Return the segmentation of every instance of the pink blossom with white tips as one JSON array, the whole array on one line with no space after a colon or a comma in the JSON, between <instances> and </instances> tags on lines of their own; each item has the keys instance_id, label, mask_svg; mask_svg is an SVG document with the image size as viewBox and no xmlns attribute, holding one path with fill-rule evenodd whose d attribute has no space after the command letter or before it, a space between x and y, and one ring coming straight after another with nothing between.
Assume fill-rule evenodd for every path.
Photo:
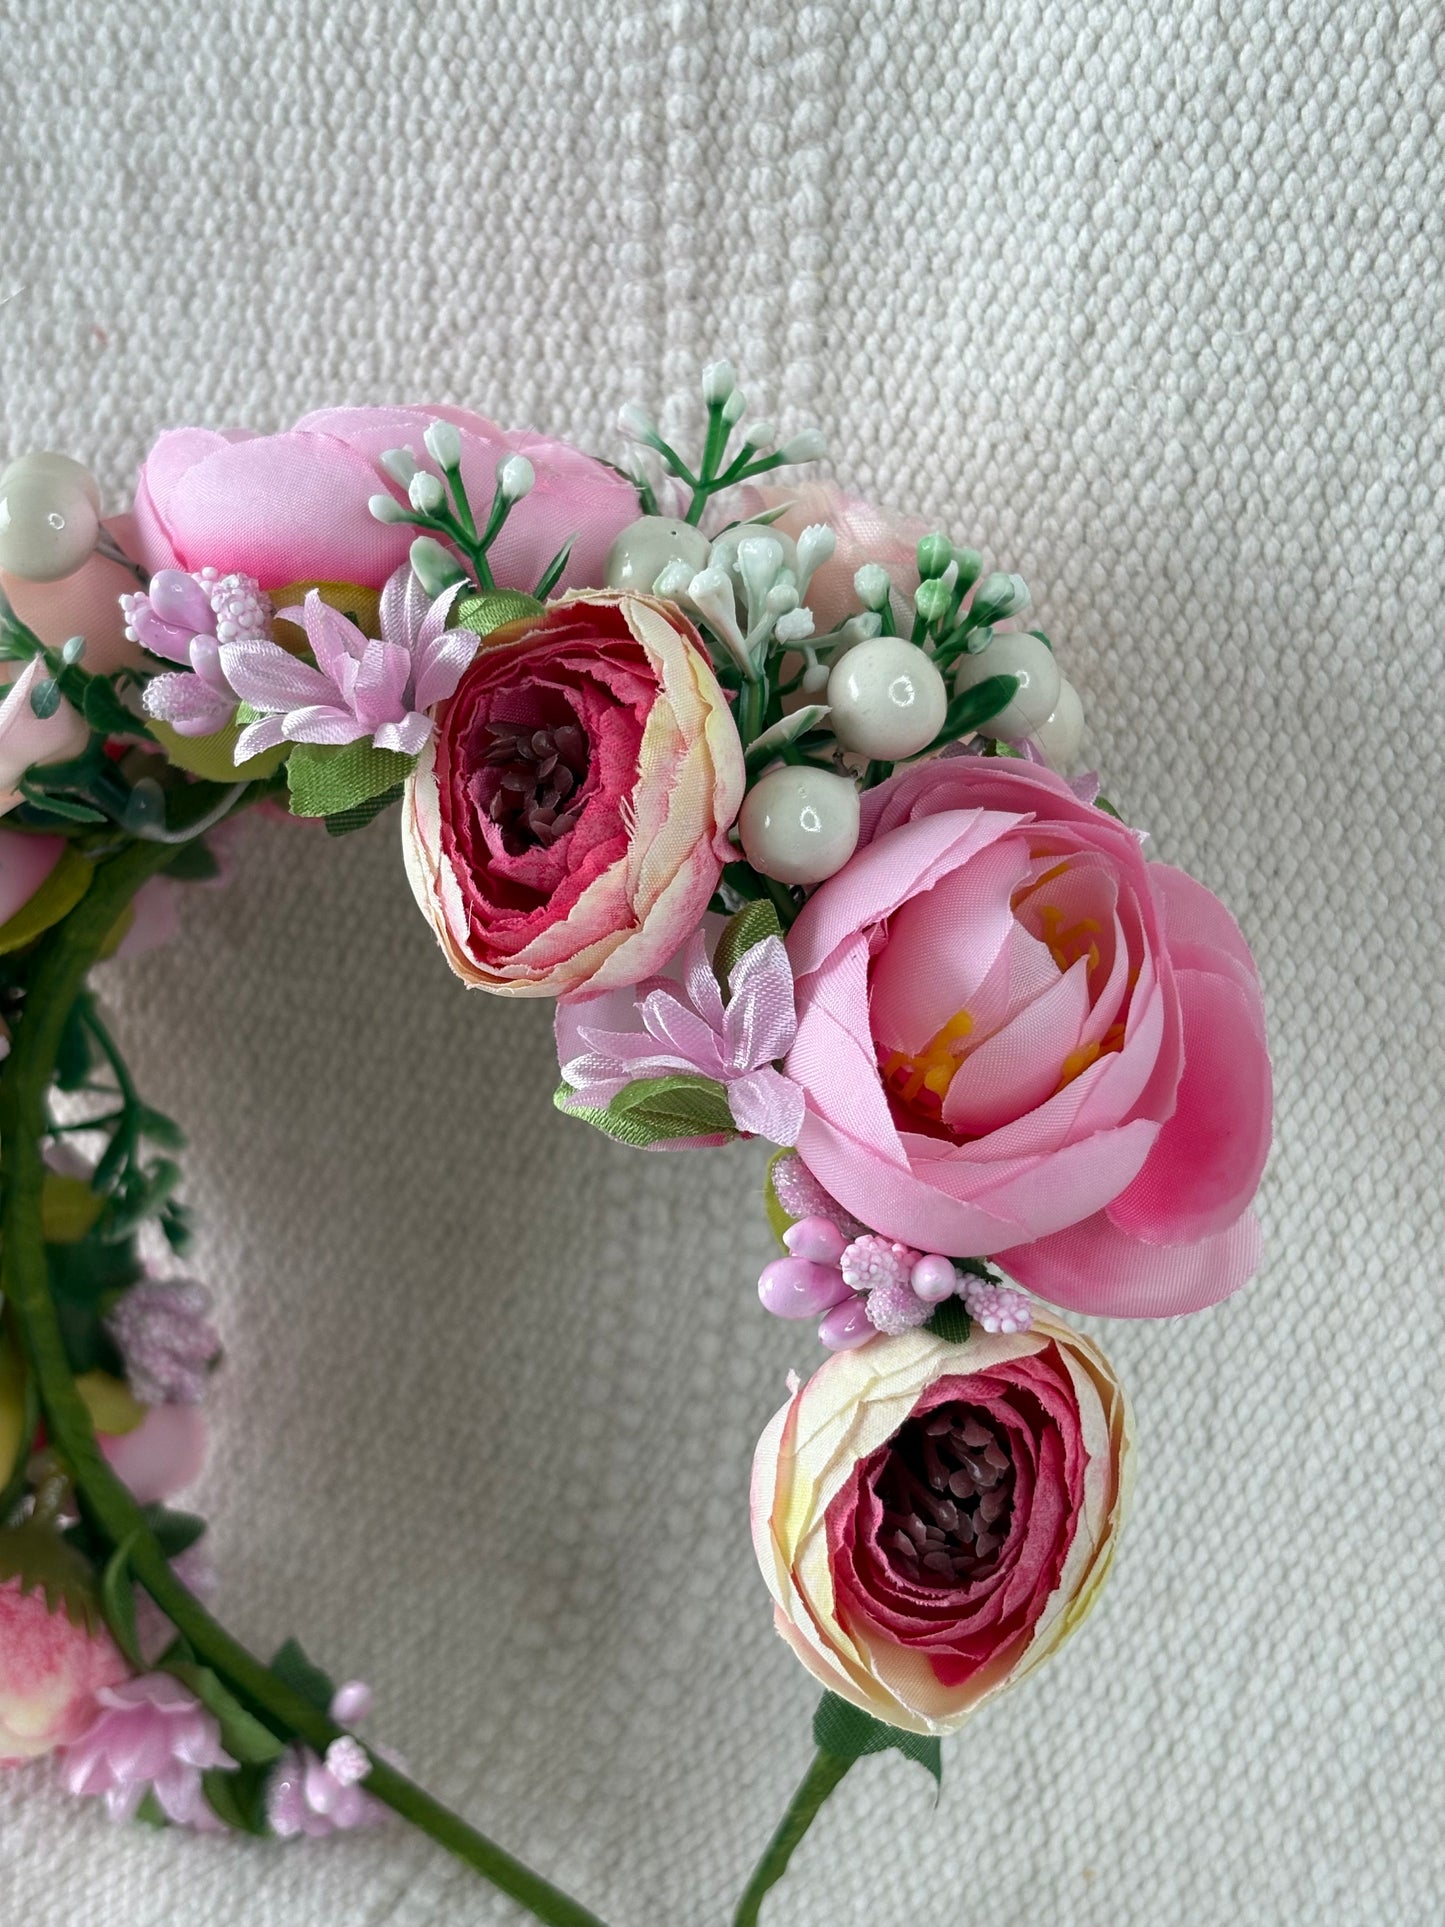
<instances>
[{"instance_id":1,"label":"pink blossom with white tips","mask_svg":"<svg viewBox=\"0 0 1445 1927\"><path fill-rule=\"evenodd\" d=\"M222 1747L218 1720L189 1690L168 1673L150 1673L101 1690L95 1695L100 1710L92 1724L61 1756L61 1777L72 1794L102 1796L112 1821L131 1820L147 1793L152 1791L165 1816L175 1824L215 1832L222 1827L205 1799L201 1774L208 1769L231 1769L237 1764Z\"/></svg>"}]
</instances>

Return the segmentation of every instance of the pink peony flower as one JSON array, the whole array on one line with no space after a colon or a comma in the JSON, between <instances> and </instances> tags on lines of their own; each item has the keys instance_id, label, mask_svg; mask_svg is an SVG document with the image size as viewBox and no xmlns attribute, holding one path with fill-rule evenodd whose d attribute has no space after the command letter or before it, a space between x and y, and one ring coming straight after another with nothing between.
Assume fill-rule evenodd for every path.
<instances>
[{"instance_id":1,"label":"pink peony flower","mask_svg":"<svg viewBox=\"0 0 1445 1927\"><path fill-rule=\"evenodd\" d=\"M218 1721L180 1682L168 1674L154 1673L102 1688L96 1696L99 1710L90 1726L66 1749L61 1762L61 1778L72 1795L104 1797L109 1817L116 1822L132 1819L147 1791L153 1791L163 1812L173 1823L211 1832L221 1829L203 1794L202 1772L209 1769L232 1769L236 1764L222 1746Z\"/></svg>"},{"instance_id":2,"label":"pink peony flower","mask_svg":"<svg viewBox=\"0 0 1445 1927\"><path fill-rule=\"evenodd\" d=\"M47 718L36 715L31 703L31 693L50 673L43 659L37 656L28 661L0 699L0 816L22 802L19 783L33 765L67 761L83 752L91 736L88 726L68 700L61 696L57 708Z\"/></svg>"},{"instance_id":3,"label":"pink peony flower","mask_svg":"<svg viewBox=\"0 0 1445 1927\"><path fill-rule=\"evenodd\" d=\"M1161 1317L1207 1306L1246 1283L1259 1262L1259 1229L1249 1209L1270 1144L1271 1084L1258 975L1240 930L1212 894L1175 868L1144 862L1136 835L1043 769L1011 760L958 756L911 768L867 796L858 854L806 904L787 940L797 983L799 1028L786 1068L809 1100L797 1150L821 1183L849 1209L885 1235L954 1256L992 1255L1030 1291L1081 1312Z\"/></svg>"},{"instance_id":4,"label":"pink peony flower","mask_svg":"<svg viewBox=\"0 0 1445 1927\"><path fill-rule=\"evenodd\" d=\"M823 523L833 530L838 542L833 556L814 571L806 597L819 633L829 630L860 609L852 578L865 562L875 562L886 568L893 581L896 605L911 617L911 599L918 582L916 551L919 540L929 532L929 525L918 517L876 507L827 483L815 482L798 487L754 486L740 492L739 512L751 516L782 503L789 506L773 527L796 540L808 525Z\"/></svg>"},{"instance_id":5,"label":"pink peony flower","mask_svg":"<svg viewBox=\"0 0 1445 1927\"><path fill-rule=\"evenodd\" d=\"M776 1627L809 1671L830 1690L889 1725L928 1735L955 1731L985 1698L1033 1670L1058 1647L1091 1608L1110 1565L1130 1482L1132 1438L1125 1398L1104 1356L1089 1340L1042 1316L1029 1333L989 1335L976 1330L962 1346L919 1330L832 1356L771 1420L755 1452L751 1499L754 1548L775 1605Z\"/></svg>"},{"instance_id":6,"label":"pink peony flower","mask_svg":"<svg viewBox=\"0 0 1445 1927\"><path fill-rule=\"evenodd\" d=\"M726 1006L712 963L707 932L699 930L669 973L628 990L560 999L556 1012L556 1035L562 1076L585 1106L604 1107L635 1079L693 1072L722 1084L738 1130L791 1146L802 1122L803 1096L773 1065L791 1046L796 1028L791 970L782 940L774 935L751 947L732 965ZM673 1140L674 1148L699 1140Z\"/></svg>"},{"instance_id":7,"label":"pink peony flower","mask_svg":"<svg viewBox=\"0 0 1445 1927\"><path fill-rule=\"evenodd\" d=\"M531 625L496 631L435 714L436 727L408 784L403 809L404 847L411 886L454 971L470 985L518 995L552 995L635 984L660 970L698 925L718 880L744 787L744 760L732 715L697 634L673 606L626 593L565 597Z\"/></svg>"},{"instance_id":8,"label":"pink peony flower","mask_svg":"<svg viewBox=\"0 0 1445 1927\"><path fill-rule=\"evenodd\" d=\"M18 1577L0 1583L0 1766L19 1764L76 1740L94 1716L97 1693L125 1678L125 1660L104 1630L91 1633L74 1624L64 1610L50 1611L41 1590L22 1592Z\"/></svg>"},{"instance_id":9,"label":"pink peony flower","mask_svg":"<svg viewBox=\"0 0 1445 1927\"><path fill-rule=\"evenodd\" d=\"M378 465L383 452L406 447L421 459L425 429L435 419L452 423L462 436L462 476L479 527L493 499L497 466L512 453L527 456L537 475L533 491L514 508L489 557L498 585L530 591L568 536L578 537L562 580L568 586L599 580L611 541L638 515L636 491L623 476L565 443L524 431L504 430L470 411L441 407L330 408L307 415L292 430L274 435L184 428L161 435L142 467L134 509L143 560L150 569L204 567L247 573L268 590L297 581L348 582L378 589L407 558L415 528L377 523L368 510L369 497L391 488Z\"/></svg>"}]
</instances>

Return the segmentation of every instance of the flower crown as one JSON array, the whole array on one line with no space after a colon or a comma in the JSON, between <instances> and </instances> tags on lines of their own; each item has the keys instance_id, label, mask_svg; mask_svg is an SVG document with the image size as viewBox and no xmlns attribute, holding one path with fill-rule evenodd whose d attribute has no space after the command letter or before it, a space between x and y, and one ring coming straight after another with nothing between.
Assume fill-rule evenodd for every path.
<instances>
[{"instance_id":1,"label":"flower crown","mask_svg":"<svg viewBox=\"0 0 1445 1927\"><path fill-rule=\"evenodd\" d=\"M1252 1201L1270 1142L1270 1079L1258 975L1240 930L1208 889L1159 861L1078 763L1084 713L1019 580L942 534L816 483L775 483L824 451L811 431L778 442L720 362L704 371L702 456L690 467L640 409L623 410L624 466L452 409L328 409L275 436L185 429L161 435L141 469L130 513L103 520L93 478L63 455L25 455L0 474L0 791L0 994L7 1032L0 1082L4 1323L0 1328L0 1762L57 1753L64 1784L126 1818L309 1836L401 1813L546 1922L597 1924L584 1909L428 1797L383 1746L357 1738L368 1689L331 1680L290 1640L263 1664L210 1615L202 1521L167 1504L198 1472L218 1338L205 1289L178 1272L192 1229L179 1193L179 1128L142 1098L86 977L99 958L156 940L185 888L221 874L231 825L253 803L348 834L395 808L410 886L454 973L483 991L555 999L560 1110L631 1147L660 1151L769 1140L764 1206L780 1245L757 1285L766 1312L815 1326L826 1355L766 1427L752 1466L752 1538L779 1632L822 1687L815 1762L737 1906L747 1924L830 1790L859 1757L892 1746L941 1775L940 1738L1054 1651L1091 1605L1112 1561L1133 1467L1128 1404L1103 1352L1055 1311L1152 1318L1203 1309L1243 1285L1260 1259Z\"/></svg>"}]
</instances>

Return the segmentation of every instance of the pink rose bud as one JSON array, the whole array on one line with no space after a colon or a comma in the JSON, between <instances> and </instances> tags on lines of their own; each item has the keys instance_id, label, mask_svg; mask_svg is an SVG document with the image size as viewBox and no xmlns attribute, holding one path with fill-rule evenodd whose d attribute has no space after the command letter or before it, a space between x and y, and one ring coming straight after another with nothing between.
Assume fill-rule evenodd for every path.
<instances>
[{"instance_id":1,"label":"pink rose bud","mask_svg":"<svg viewBox=\"0 0 1445 1927\"><path fill-rule=\"evenodd\" d=\"M848 1241L836 1225L825 1217L814 1215L802 1218L783 1233L783 1242L794 1257L833 1267L838 1265Z\"/></svg>"},{"instance_id":2,"label":"pink rose bud","mask_svg":"<svg viewBox=\"0 0 1445 1927\"><path fill-rule=\"evenodd\" d=\"M765 1267L759 1279L759 1297L766 1310L777 1316L792 1319L813 1318L852 1294L837 1269L799 1257L788 1257L775 1260Z\"/></svg>"}]
</instances>

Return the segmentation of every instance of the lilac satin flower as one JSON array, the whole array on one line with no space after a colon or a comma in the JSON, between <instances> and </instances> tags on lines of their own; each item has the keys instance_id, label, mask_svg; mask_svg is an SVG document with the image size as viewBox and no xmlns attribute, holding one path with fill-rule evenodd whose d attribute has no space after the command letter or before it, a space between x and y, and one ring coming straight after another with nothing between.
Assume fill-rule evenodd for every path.
<instances>
[{"instance_id":1,"label":"lilac satin flower","mask_svg":"<svg viewBox=\"0 0 1445 1927\"><path fill-rule=\"evenodd\" d=\"M331 1832L378 1824L387 1818L387 1809L363 1791L360 1783L372 1767L366 1748L348 1734L331 1743L323 1760L307 1746L289 1745L278 1760L268 1782L266 1796L267 1820L279 1837L320 1837ZM350 1682L339 1688L330 1705L331 1718L347 1722L365 1717L371 1706L371 1692L362 1682ZM392 1757L377 1749L378 1757Z\"/></svg>"},{"instance_id":2,"label":"lilac satin flower","mask_svg":"<svg viewBox=\"0 0 1445 1927\"><path fill-rule=\"evenodd\" d=\"M198 1404L203 1401L211 1365L220 1351L219 1335L207 1317L212 1301L204 1287L190 1279L143 1281L125 1293L105 1321L126 1365L126 1376L136 1397L147 1405Z\"/></svg>"},{"instance_id":3,"label":"lilac satin flower","mask_svg":"<svg viewBox=\"0 0 1445 1927\"><path fill-rule=\"evenodd\" d=\"M234 751L238 763L284 742L342 745L368 738L379 748L416 756L433 730L428 710L452 694L481 643L471 630L446 628L446 619L461 584L429 603L408 565L388 579L380 603L380 638L367 638L356 625L310 590L300 613L279 611L285 619L303 624L316 667L264 639L248 638L221 647L219 664L232 690L262 716L243 730Z\"/></svg>"},{"instance_id":4,"label":"lilac satin flower","mask_svg":"<svg viewBox=\"0 0 1445 1927\"><path fill-rule=\"evenodd\" d=\"M223 645L265 641L270 636L271 604L252 577L236 573L223 576L212 567L190 574L170 568L153 575L148 591L120 597L127 635L155 656L188 666L188 672L159 675L147 683L142 701L147 714L168 723L184 736L210 735L228 726L234 715L238 698L222 670L219 651Z\"/></svg>"},{"instance_id":5,"label":"lilac satin flower","mask_svg":"<svg viewBox=\"0 0 1445 1927\"><path fill-rule=\"evenodd\" d=\"M203 1796L202 1772L212 1768L232 1769L236 1764L221 1746L219 1726L214 1716L170 1674L152 1673L98 1691L99 1713L87 1731L61 1754L61 1776L72 1794L103 1796L111 1820L131 1820L148 1791L153 1791L163 1812L173 1823L211 1832L221 1827Z\"/></svg>"},{"instance_id":6,"label":"lilac satin flower","mask_svg":"<svg viewBox=\"0 0 1445 1927\"><path fill-rule=\"evenodd\" d=\"M682 956L682 979L654 978L627 992L560 1000L557 1025L562 1075L581 1101L602 1107L634 1080L690 1071L724 1084L737 1128L787 1147L795 1143L803 1122L804 1100L798 1087L774 1067L791 1047L796 1028L792 970L782 939L772 935L741 954L729 974L729 1000L724 1004L703 931L698 931ZM588 1023L589 1006L602 1022ZM628 1024L628 1028L612 1027L608 1019ZM568 1055L574 1040L582 1051Z\"/></svg>"}]
</instances>

